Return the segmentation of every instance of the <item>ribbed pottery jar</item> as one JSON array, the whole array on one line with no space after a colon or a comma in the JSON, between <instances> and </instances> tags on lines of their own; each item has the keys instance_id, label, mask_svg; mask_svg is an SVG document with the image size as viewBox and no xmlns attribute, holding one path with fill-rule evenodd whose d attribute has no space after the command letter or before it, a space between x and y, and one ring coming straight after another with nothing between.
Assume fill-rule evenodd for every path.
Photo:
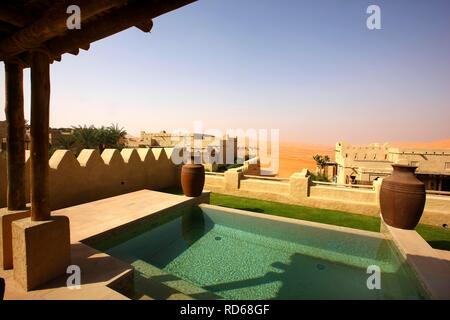
<instances>
[{"instance_id":1,"label":"ribbed pottery jar","mask_svg":"<svg viewBox=\"0 0 450 320\"><path fill-rule=\"evenodd\" d=\"M380 193L380 205L382 217L387 224L393 227L404 229L414 229L417 225L422 215L426 199L425 186L415 175L415 171L418 167L397 164L393 164L393 174L383 180Z\"/></svg>"},{"instance_id":2,"label":"ribbed pottery jar","mask_svg":"<svg viewBox=\"0 0 450 320\"><path fill-rule=\"evenodd\" d=\"M205 181L205 170L203 165L199 164L186 164L182 166L181 177L181 184L184 195L191 197L199 197L202 193Z\"/></svg>"}]
</instances>

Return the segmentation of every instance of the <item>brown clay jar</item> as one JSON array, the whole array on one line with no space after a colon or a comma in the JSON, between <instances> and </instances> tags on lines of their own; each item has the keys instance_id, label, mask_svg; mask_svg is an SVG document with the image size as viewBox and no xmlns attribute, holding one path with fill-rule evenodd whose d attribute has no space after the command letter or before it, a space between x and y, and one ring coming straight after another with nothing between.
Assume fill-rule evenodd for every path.
<instances>
[{"instance_id":1,"label":"brown clay jar","mask_svg":"<svg viewBox=\"0 0 450 320\"><path fill-rule=\"evenodd\" d=\"M181 184L184 195L191 197L199 197L202 193L205 181L205 170L203 165L199 164L186 164L182 166L181 177Z\"/></svg>"},{"instance_id":2,"label":"brown clay jar","mask_svg":"<svg viewBox=\"0 0 450 320\"><path fill-rule=\"evenodd\" d=\"M404 229L414 229L417 225L422 215L426 199L425 185L415 175L415 171L418 167L397 164L393 164L393 174L383 180L380 192L380 205L382 217L387 224L393 227Z\"/></svg>"}]
</instances>

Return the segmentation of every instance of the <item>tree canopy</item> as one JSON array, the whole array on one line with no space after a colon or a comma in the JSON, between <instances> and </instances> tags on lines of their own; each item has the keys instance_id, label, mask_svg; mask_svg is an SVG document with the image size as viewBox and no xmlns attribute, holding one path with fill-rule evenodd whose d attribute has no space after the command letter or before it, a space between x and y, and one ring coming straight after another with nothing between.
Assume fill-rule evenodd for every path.
<instances>
[{"instance_id":1,"label":"tree canopy","mask_svg":"<svg viewBox=\"0 0 450 320\"><path fill-rule=\"evenodd\" d=\"M53 150L62 149L72 150L76 155L83 149L97 149L102 153L104 149L108 148L123 149L125 142L125 137L127 133L123 127L121 127L117 124L113 124L107 127L103 126L98 128L92 125L91 126L81 125L72 127L71 134L66 134L58 136L52 147Z\"/></svg>"}]
</instances>

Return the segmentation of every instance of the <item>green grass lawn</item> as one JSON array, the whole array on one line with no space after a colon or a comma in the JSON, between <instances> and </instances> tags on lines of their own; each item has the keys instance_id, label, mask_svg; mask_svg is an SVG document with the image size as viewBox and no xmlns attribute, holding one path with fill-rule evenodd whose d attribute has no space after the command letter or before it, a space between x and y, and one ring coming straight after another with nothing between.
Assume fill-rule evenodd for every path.
<instances>
[{"instance_id":1,"label":"green grass lawn","mask_svg":"<svg viewBox=\"0 0 450 320\"><path fill-rule=\"evenodd\" d=\"M341 226L371 231L379 232L380 224L380 218L367 216L332 210L314 208L295 205L284 204L276 202L253 199L220 194L212 193L210 202L214 205L279 216L310 221ZM450 250L450 230L441 227L437 227L426 225L418 225L416 231L434 248L446 250ZM169 189L164 191L177 194L183 194L179 189Z\"/></svg>"}]
</instances>

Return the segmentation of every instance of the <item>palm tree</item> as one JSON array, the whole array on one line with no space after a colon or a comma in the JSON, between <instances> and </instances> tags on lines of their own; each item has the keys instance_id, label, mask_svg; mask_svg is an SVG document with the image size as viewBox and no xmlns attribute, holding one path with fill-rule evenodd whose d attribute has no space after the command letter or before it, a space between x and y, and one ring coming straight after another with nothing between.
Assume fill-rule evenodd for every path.
<instances>
[{"instance_id":1,"label":"palm tree","mask_svg":"<svg viewBox=\"0 0 450 320\"><path fill-rule=\"evenodd\" d=\"M58 136L56 143L59 149L72 150L74 147L76 143L76 140L74 136L72 135L60 135L62 136Z\"/></svg>"},{"instance_id":2,"label":"palm tree","mask_svg":"<svg viewBox=\"0 0 450 320\"><path fill-rule=\"evenodd\" d=\"M88 128L85 124L84 126L72 127L73 129L73 135L75 139L76 142L81 149L96 149L99 145L98 140L99 142L99 137L98 130L93 126L89 126Z\"/></svg>"},{"instance_id":3,"label":"palm tree","mask_svg":"<svg viewBox=\"0 0 450 320\"><path fill-rule=\"evenodd\" d=\"M124 139L127 134L123 127L121 127L117 124L113 124L110 126L97 128L93 125L89 126L73 126L73 135L60 137L56 142L55 147L62 149L66 149L73 150L77 153L83 149L97 149L101 152L107 148L116 148L121 149L124 145Z\"/></svg>"},{"instance_id":4,"label":"palm tree","mask_svg":"<svg viewBox=\"0 0 450 320\"><path fill-rule=\"evenodd\" d=\"M124 144L124 140L127 134L126 130L122 127L121 127L116 123L117 124L112 124L107 128L108 136L108 142L111 147L117 147L121 148Z\"/></svg>"},{"instance_id":5,"label":"palm tree","mask_svg":"<svg viewBox=\"0 0 450 320\"><path fill-rule=\"evenodd\" d=\"M98 145L100 152L107 148L115 148L119 149L123 148L124 144L124 139L127 134L123 127L121 127L117 124L113 124L108 127L103 127L97 129Z\"/></svg>"},{"instance_id":6,"label":"palm tree","mask_svg":"<svg viewBox=\"0 0 450 320\"><path fill-rule=\"evenodd\" d=\"M313 158L316 162L317 167L321 170L320 171L319 174L322 175L323 173L324 167L325 169L326 164L330 162L330 159L328 155L323 156L316 154Z\"/></svg>"}]
</instances>

